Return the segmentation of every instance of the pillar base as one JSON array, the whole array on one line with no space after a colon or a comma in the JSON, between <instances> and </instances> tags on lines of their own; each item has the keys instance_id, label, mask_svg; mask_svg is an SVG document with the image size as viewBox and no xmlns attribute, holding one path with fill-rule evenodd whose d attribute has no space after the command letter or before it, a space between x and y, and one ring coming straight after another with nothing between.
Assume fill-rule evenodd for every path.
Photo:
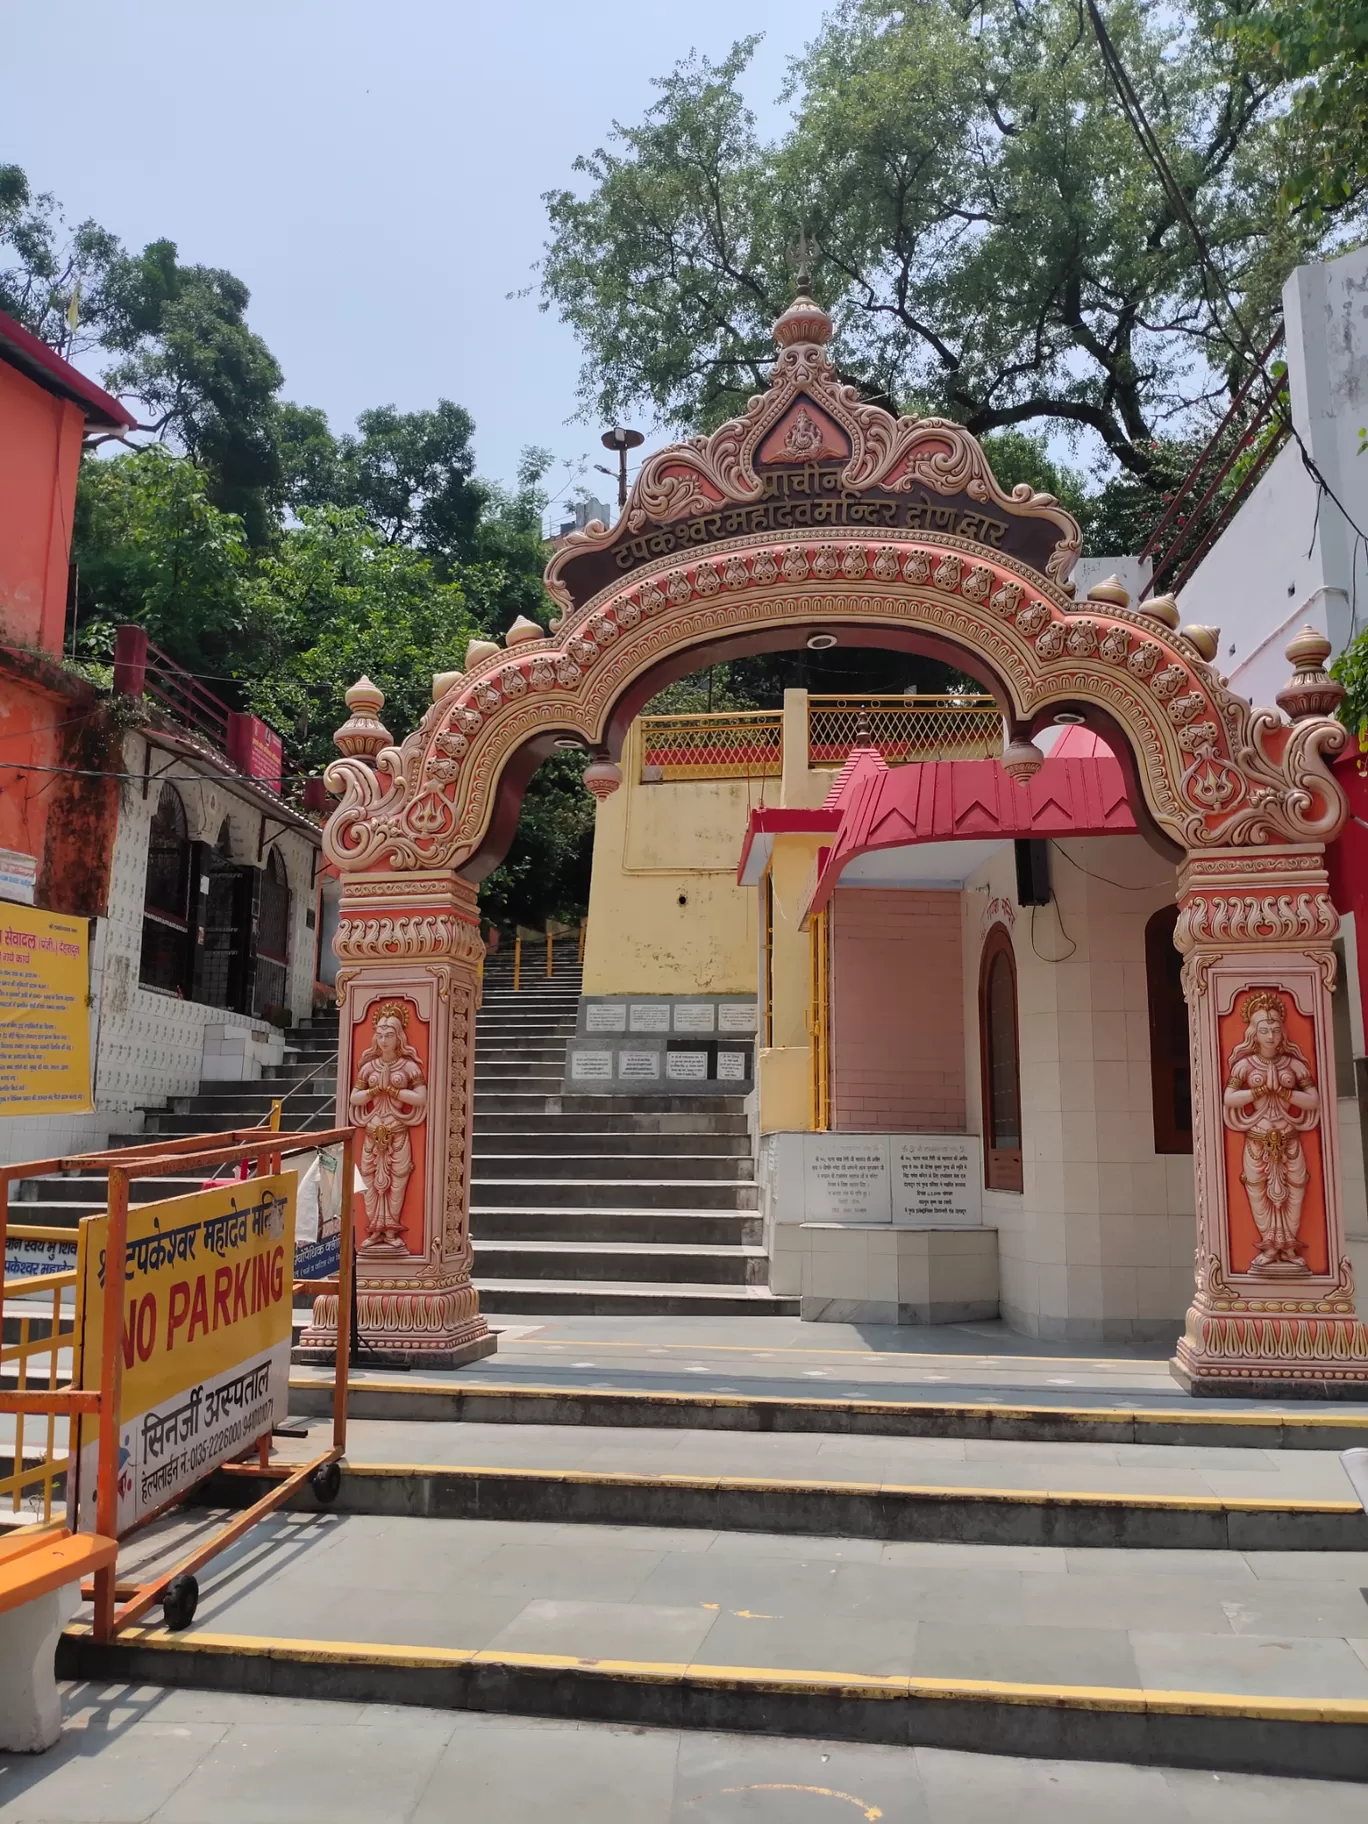
<instances>
[{"instance_id":1,"label":"pillar base","mask_svg":"<svg viewBox=\"0 0 1368 1824\"><path fill-rule=\"evenodd\" d=\"M359 1369L411 1369L415 1368L454 1369L496 1353L498 1336L493 1331L448 1349L416 1351L410 1348L394 1348L375 1342L364 1334L360 1337L363 1358L353 1365ZM304 1341L291 1354L291 1363L302 1366L334 1367L336 1350L335 1336L331 1347L305 1346Z\"/></svg>"},{"instance_id":2,"label":"pillar base","mask_svg":"<svg viewBox=\"0 0 1368 1824\"><path fill-rule=\"evenodd\" d=\"M372 1288L359 1290L357 1301L358 1338L368 1366L455 1368L497 1352L497 1339L478 1310L468 1309L476 1300L468 1281L464 1286L443 1289L382 1291ZM303 1331L291 1359L302 1365L333 1365L337 1347L337 1294L324 1294L315 1300L311 1322Z\"/></svg>"},{"instance_id":3,"label":"pillar base","mask_svg":"<svg viewBox=\"0 0 1368 1824\"><path fill-rule=\"evenodd\" d=\"M1368 1331L1355 1314L1299 1309L1289 1298L1281 1311L1212 1311L1193 1306L1188 1312L1185 1332L1169 1365L1173 1377L1194 1397L1368 1401Z\"/></svg>"}]
</instances>

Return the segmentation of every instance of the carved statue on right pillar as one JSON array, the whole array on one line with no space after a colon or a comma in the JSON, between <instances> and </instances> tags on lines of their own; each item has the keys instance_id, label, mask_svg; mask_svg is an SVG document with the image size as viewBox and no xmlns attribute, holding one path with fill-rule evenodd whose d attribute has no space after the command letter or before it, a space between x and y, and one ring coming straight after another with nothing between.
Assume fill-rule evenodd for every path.
<instances>
[{"instance_id":1,"label":"carved statue on right pillar","mask_svg":"<svg viewBox=\"0 0 1368 1824\"><path fill-rule=\"evenodd\" d=\"M1351 1264L1345 1254L1341 1211L1331 1009L1338 918L1329 897L1323 851L1269 848L1190 856L1180 873L1177 943L1185 958L1183 977L1190 1018L1193 1077L1194 1157L1198 1227L1195 1294L1172 1367L1178 1379L1195 1394L1368 1398L1368 1333L1356 1315Z\"/></svg>"}]
</instances>

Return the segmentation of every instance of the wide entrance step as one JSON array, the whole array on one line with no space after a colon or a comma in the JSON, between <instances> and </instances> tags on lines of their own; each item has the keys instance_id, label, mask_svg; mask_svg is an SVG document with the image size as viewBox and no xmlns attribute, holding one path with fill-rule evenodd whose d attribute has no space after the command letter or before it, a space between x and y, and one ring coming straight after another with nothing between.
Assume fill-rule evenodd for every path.
<instances>
[{"instance_id":1,"label":"wide entrance step","mask_svg":"<svg viewBox=\"0 0 1368 1824\"><path fill-rule=\"evenodd\" d=\"M1368 1782L1368 1668L1361 1583L1368 1524L1333 1453L1311 1449L1129 1445L784 1433L759 1436L689 1426L352 1422L341 1491L327 1510L311 1492L254 1531L252 1551L209 1567L194 1622L183 1634L147 1627L97 1647L82 1617L62 1639L58 1672L72 1678L601 1721L630 1726L725 1731ZM129 1572L151 1568L262 1491L252 1474L206 1487L203 1508L165 1517L131 1548ZM281 1443L282 1462L309 1454L309 1437Z\"/></svg>"}]
</instances>

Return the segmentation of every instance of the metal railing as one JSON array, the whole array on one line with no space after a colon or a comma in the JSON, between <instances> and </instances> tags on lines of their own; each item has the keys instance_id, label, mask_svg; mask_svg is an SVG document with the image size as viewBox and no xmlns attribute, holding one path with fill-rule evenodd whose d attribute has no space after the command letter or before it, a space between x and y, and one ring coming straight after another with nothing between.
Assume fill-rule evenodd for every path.
<instances>
[{"instance_id":1,"label":"metal railing","mask_svg":"<svg viewBox=\"0 0 1368 1824\"><path fill-rule=\"evenodd\" d=\"M808 765L814 768L842 766L862 735L874 743L888 765L925 761L995 757L1002 752L1002 714L992 696L978 693L938 695L810 696L808 707Z\"/></svg>"},{"instance_id":2,"label":"metal railing","mask_svg":"<svg viewBox=\"0 0 1368 1824\"><path fill-rule=\"evenodd\" d=\"M1260 361L1237 393L1219 426L1169 500L1164 513L1139 555L1152 561L1151 591L1177 593L1183 588L1290 436L1290 409L1285 371L1276 365L1270 372L1267 365L1284 338L1281 324L1263 351Z\"/></svg>"},{"instance_id":3,"label":"metal railing","mask_svg":"<svg viewBox=\"0 0 1368 1824\"><path fill-rule=\"evenodd\" d=\"M202 684L150 641L146 645L146 693L188 725L209 736L216 746L225 747L227 740L229 705Z\"/></svg>"},{"instance_id":4,"label":"metal railing","mask_svg":"<svg viewBox=\"0 0 1368 1824\"><path fill-rule=\"evenodd\" d=\"M744 777L777 777L782 772L783 718L779 709L686 714L664 714L641 716L641 782L648 783Z\"/></svg>"},{"instance_id":5,"label":"metal railing","mask_svg":"<svg viewBox=\"0 0 1368 1824\"><path fill-rule=\"evenodd\" d=\"M45 1523L53 1519L54 1485L67 1473L69 1444L67 1420L60 1421L53 1406L34 1412L25 1396L40 1392L55 1394L59 1386L60 1355L75 1350L80 1336L84 1233L64 1228L6 1224L9 1239L45 1248L55 1259L76 1250L76 1265L14 1278L3 1277L4 1321L18 1331L16 1341L0 1345L0 1384L11 1384L17 1398L12 1416L14 1433L10 1474L0 1476L0 1501L18 1516L31 1499ZM25 1458L34 1434L26 1421L37 1422L39 1442L36 1452ZM63 1309L63 1292L73 1291L77 1307ZM30 1314L21 1308L32 1300L35 1308Z\"/></svg>"}]
</instances>

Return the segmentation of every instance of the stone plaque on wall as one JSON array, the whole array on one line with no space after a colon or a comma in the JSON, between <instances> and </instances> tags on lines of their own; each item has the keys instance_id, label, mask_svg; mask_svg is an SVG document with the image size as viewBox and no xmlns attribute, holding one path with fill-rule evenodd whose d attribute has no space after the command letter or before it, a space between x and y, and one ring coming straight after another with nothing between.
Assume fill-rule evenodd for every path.
<instances>
[{"instance_id":1,"label":"stone plaque on wall","mask_svg":"<svg viewBox=\"0 0 1368 1824\"><path fill-rule=\"evenodd\" d=\"M674 1011L674 1031L685 1033L710 1033L714 1031L715 1019L715 1010L712 1003L676 1004Z\"/></svg>"},{"instance_id":2,"label":"stone plaque on wall","mask_svg":"<svg viewBox=\"0 0 1368 1824\"><path fill-rule=\"evenodd\" d=\"M630 1008L630 1030L634 1032L668 1032L670 1025L670 1006L666 1003L633 1003Z\"/></svg>"},{"instance_id":3,"label":"stone plaque on wall","mask_svg":"<svg viewBox=\"0 0 1368 1824\"><path fill-rule=\"evenodd\" d=\"M653 1050L623 1050L618 1055L618 1080L659 1080L661 1053Z\"/></svg>"},{"instance_id":4,"label":"stone plaque on wall","mask_svg":"<svg viewBox=\"0 0 1368 1824\"><path fill-rule=\"evenodd\" d=\"M623 1002L589 1003L586 1007L586 1031L591 1032L622 1032L626 1030L627 1008Z\"/></svg>"},{"instance_id":5,"label":"stone plaque on wall","mask_svg":"<svg viewBox=\"0 0 1368 1824\"><path fill-rule=\"evenodd\" d=\"M747 1052L719 1049L717 1056L717 1076L719 1080L728 1081L745 1080L748 1076L749 1055Z\"/></svg>"},{"instance_id":6,"label":"stone plaque on wall","mask_svg":"<svg viewBox=\"0 0 1368 1824\"><path fill-rule=\"evenodd\" d=\"M888 1148L885 1138L875 1135L808 1134L805 1138L805 1202L808 1221L889 1222L891 1217Z\"/></svg>"},{"instance_id":7,"label":"stone plaque on wall","mask_svg":"<svg viewBox=\"0 0 1368 1824\"><path fill-rule=\"evenodd\" d=\"M893 1221L904 1224L939 1225L978 1225L982 1217L981 1188L977 1140L967 1135L895 1135L891 1141Z\"/></svg>"},{"instance_id":8,"label":"stone plaque on wall","mask_svg":"<svg viewBox=\"0 0 1368 1824\"><path fill-rule=\"evenodd\" d=\"M571 1056L571 1077L573 1081L611 1081L613 1077L613 1053L609 1050L575 1050Z\"/></svg>"},{"instance_id":9,"label":"stone plaque on wall","mask_svg":"<svg viewBox=\"0 0 1368 1824\"><path fill-rule=\"evenodd\" d=\"M754 1033L757 1028L757 1009L755 1003L719 1003L717 1011L717 1028L721 1033Z\"/></svg>"},{"instance_id":10,"label":"stone plaque on wall","mask_svg":"<svg viewBox=\"0 0 1368 1824\"><path fill-rule=\"evenodd\" d=\"M667 1053L667 1075L670 1079L695 1081L707 1079L708 1054L703 1051L676 1051Z\"/></svg>"}]
</instances>

